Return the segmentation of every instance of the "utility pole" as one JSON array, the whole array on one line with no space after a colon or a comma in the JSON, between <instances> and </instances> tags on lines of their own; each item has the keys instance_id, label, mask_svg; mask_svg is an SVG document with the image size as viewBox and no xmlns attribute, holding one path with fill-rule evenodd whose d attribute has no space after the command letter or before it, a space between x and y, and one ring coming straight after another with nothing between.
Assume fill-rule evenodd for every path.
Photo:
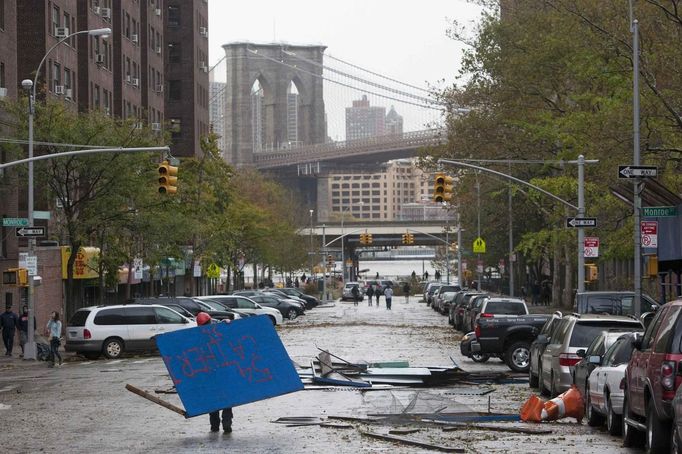
<instances>
[{"instance_id":1,"label":"utility pole","mask_svg":"<svg viewBox=\"0 0 682 454\"><path fill-rule=\"evenodd\" d=\"M458 202L457 207L457 258L458 262L457 266L458 270L458 277L459 285L462 289L464 287L463 280L462 254L462 235L461 220L460 207Z\"/></svg>"},{"instance_id":2,"label":"utility pole","mask_svg":"<svg viewBox=\"0 0 682 454\"><path fill-rule=\"evenodd\" d=\"M578 276L578 284L577 286L578 292L584 292L585 288L585 278L584 255L584 228L580 227L578 230L578 268L577 272ZM584 190L584 170L585 160L584 155L578 155L578 217L583 218L585 213Z\"/></svg>"},{"instance_id":3,"label":"utility pole","mask_svg":"<svg viewBox=\"0 0 682 454\"><path fill-rule=\"evenodd\" d=\"M450 282L450 257L449 253L450 249L449 234L449 206L445 203L446 215L446 281L449 286Z\"/></svg>"},{"instance_id":4,"label":"utility pole","mask_svg":"<svg viewBox=\"0 0 682 454\"><path fill-rule=\"evenodd\" d=\"M638 20L633 19L633 14L632 3L630 0L631 31L633 35L633 148L633 166L640 166L640 108L639 75L639 43ZM642 294L641 279L641 234L640 230L641 204L640 188L642 183L639 179L635 179L633 186L634 244L634 289L635 295L634 308L636 317L641 314L641 298Z\"/></svg>"},{"instance_id":5,"label":"utility pole","mask_svg":"<svg viewBox=\"0 0 682 454\"><path fill-rule=\"evenodd\" d=\"M323 267L323 296L322 300L326 302L327 296L327 280L326 271L327 267L325 263L326 256L327 252L326 243L326 234L325 232L326 226L324 223L322 226L322 253L323 261L322 259Z\"/></svg>"},{"instance_id":6,"label":"utility pole","mask_svg":"<svg viewBox=\"0 0 682 454\"><path fill-rule=\"evenodd\" d=\"M478 178L478 173L476 176L477 201L477 238L481 238L481 229L480 224L481 224L480 220L481 216L480 199L480 182ZM478 277L477 282L477 289L480 293L481 289L481 280L482 276L481 263L481 255L482 254L478 253L477 260L477 273Z\"/></svg>"},{"instance_id":7,"label":"utility pole","mask_svg":"<svg viewBox=\"0 0 682 454\"><path fill-rule=\"evenodd\" d=\"M514 274L513 261L514 255L513 248L514 250L513 239L513 222L512 199L512 186L511 181L509 181L508 190L508 212L509 232L508 230L509 240L508 250L509 252L508 261L509 283L509 296L512 297L514 296ZM510 161L508 171L511 176L511 163Z\"/></svg>"}]
</instances>

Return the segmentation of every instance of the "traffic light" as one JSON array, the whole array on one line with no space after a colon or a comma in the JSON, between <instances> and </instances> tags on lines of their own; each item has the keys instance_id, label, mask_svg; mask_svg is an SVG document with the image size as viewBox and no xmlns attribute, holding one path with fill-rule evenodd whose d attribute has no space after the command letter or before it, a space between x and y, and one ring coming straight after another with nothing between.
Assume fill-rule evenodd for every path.
<instances>
[{"instance_id":1,"label":"traffic light","mask_svg":"<svg viewBox=\"0 0 682 454\"><path fill-rule=\"evenodd\" d=\"M159 176L158 181L159 183L158 192L162 194L175 194L177 191L177 181L178 167L170 165L168 161L165 160L159 165L158 170Z\"/></svg>"},{"instance_id":2,"label":"traffic light","mask_svg":"<svg viewBox=\"0 0 682 454\"><path fill-rule=\"evenodd\" d=\"M332 255L328 255L327 258L327 263L330 267L334 264L334 260Z\"/></svg>"},{"instance_id":3,"label":"traffic light","mask_svg":"<svg viewBox=\"0 0 682 454\"><path fill-rule=\"evenodd\" d=\"M453 183L453 178L449 176L444 173L436 173L435 178L434 188L433 201L439 203L448 202L452 199Z\"/></svg>"},{"instance_id":4,"label":"traffic light","mask_svg":"<svg viewBox=\"0 0 682 454\"><path fill-rule=\"evenodd\" d=\"M3 272L3 285L24 287L28 286L28 270L24 268L10 268Z\"/></svg>"},{"instance_id":5,"label":"traffic light","mask_svg":"<svg viewBox=\"0 0 682 454\"><path fill-rule=\"evenodd\" d=\"M359 237L360 237L360 243L364 245L365 244L367 244L366 233L361 233Z\"/></svg>"},{"instance_id":6,"label":"traffic light","mask_svg":"<svg viewBox=\"0 0 682 454\"><path fill-rule=\"evenodd\" d=\"M414 244L414 235L410 233L407 233L406 236L406 240L407 244Z\"/></svg>"},{"instance_id":7,"label":"traffic light","mask_svg":"<svg viewBox=\"0 0 682 454\"><path fill-rule=\"evenodd\" d=\"M373 240L372 235L371 233L367 233L365 234L366 240L366 244L372 244Z\"/></svg>"},{"instance_id":8,"label":"traffic light","mask_svg":"<svg viewBox=\"0 0 682 454\"><path fill-rule=\"evenodd\" d=\"M402 243L404 244L408 244L407 235L408 234L403 234L402 237Z\"/></svg>"}]
</instances>

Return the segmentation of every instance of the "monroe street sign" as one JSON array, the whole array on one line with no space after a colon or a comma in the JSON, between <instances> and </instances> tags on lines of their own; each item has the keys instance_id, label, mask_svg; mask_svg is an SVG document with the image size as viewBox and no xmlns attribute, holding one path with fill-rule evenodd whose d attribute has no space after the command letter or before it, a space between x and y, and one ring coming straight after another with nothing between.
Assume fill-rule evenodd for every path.
<instances>
[{"instance_id":1,"label":"monroe street sign","mask_svg":"<svg viewBox=\"0 0 682 454\"><path fill-rule=\"evenodd\" d=\"M627 179L634 178L653 177L657 177L657 167L653 166L640 166L622 165L618 167L618 177Z\"/></svg>"},{"instance_id":2,"label":"monroe street sign","mask_svg":"<svg viewBox=\"0 0 682 454\"><path fill-rule=\"evenodd\" d=\"M25 227L29 225L29 222L27 218L4 218L3 217L2 222L3 227Z\"/></svg>"},{"instance_id":3,"label":"monroe street sign","mask_svg":"<svg viewBox=\"0 0 682 454\"><path fill-rule=\"evenodd\" d=\"M677 207L673 206L662 206L658 207L642 207L642 215L645 217L672 217L677 216L678 212Z\"/></svg>"},{"instance_id":4,"label":"monroe street sign","mask_svg":"<svg viewBox=\"0 0 682 454\"><path fill-rule=\"evenodd\" d=\"M566 218L566 227L572 228L591 227L597 227L597 218L580 218L574 217L576 218Z\"/></svg>"}]
</instances>

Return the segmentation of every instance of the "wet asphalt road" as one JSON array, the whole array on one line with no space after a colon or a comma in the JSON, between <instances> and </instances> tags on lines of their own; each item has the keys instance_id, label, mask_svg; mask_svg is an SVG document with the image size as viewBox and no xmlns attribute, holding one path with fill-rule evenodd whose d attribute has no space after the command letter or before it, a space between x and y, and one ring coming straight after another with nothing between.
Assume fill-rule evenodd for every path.
<instances>
[{"instance_id":1,"label":"wet asphalt road","mask_svg":"<svg viewBox=\"0 0 682 454\"><path fill-rule=\"evenodd\" d=\"M45 363L27 363L17 359L0 361L0 453L66 452L77 453L165 452L312 453L418 453L435 451L374 440L361 435L359 429L384 433L400 426L353 424L354 428L288 427L270 422L280 417L341 415L364 416L368 413L399 412L418 392L417 405L427 412L447 405L447 411L466 410L486 411L489 405L488 396L466 395L476 388L470 385L414 390L375 391L363 393L356 390L308 390L234 408L233 434L210 433L207 415L187 419L124 390L125 384L129 383L151 392L172 387L161 359L152 355L114 360L87 361L75 359L58 368L48 369ZM459 355L458 334L447 324L447 320L413 297L409 304L396 297L391 312L381 307L338 302L332 307L311 310L304 316L278 327L279 334L292 359L307 366L320 347L349 360L408 360L411 366L451 366L450 356L465 370L509 371L507 367L495 358L484 364L477 364ZM469 452L543 452L590 453L635 452L623 449L619 438L609 436L605 431L569 422L544 425L556 430L551 435L520 435L486 431L466 431L442 432L439 428L425 427L409 437L432 443L464 448ZM530 393L527 384L495 385L490 401L491 411L515 413ZM176 395L160 394L161 398L181 406Z\"/></svg>"}]
</instances>

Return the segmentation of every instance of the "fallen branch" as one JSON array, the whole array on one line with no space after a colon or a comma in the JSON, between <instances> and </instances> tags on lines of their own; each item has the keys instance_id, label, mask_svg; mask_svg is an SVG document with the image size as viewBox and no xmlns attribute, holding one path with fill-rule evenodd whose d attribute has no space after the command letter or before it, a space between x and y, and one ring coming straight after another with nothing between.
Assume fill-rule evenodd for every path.
<instances>
[{"instance_id":1,"label":"fallen branch","mask_svg":"<svg viewBox=\"0 0 682 454\"><path fill-rule=\"evenodd\" d=\"M185 410L174 405L164 401L153 395L141 389L135 387L129 384L126 384L126 389L134 393L161 406L177 413L185 417L187 416Z\"/></svg>"},{"instance_id":2,"label":"fallen branch","mask_svg":"<svg viewBox=\"0 0 682 454\"><path fill-rule=\"evenodd\" d=\"M440 445L436 445L412 439L390 435L387 435L370 432L361 431L360 434L370 437L387 441L395 442L404 444L414 446L445 452L463 453L467 452L462 448L457 448Z\"/></svg>"}]
</instances>

